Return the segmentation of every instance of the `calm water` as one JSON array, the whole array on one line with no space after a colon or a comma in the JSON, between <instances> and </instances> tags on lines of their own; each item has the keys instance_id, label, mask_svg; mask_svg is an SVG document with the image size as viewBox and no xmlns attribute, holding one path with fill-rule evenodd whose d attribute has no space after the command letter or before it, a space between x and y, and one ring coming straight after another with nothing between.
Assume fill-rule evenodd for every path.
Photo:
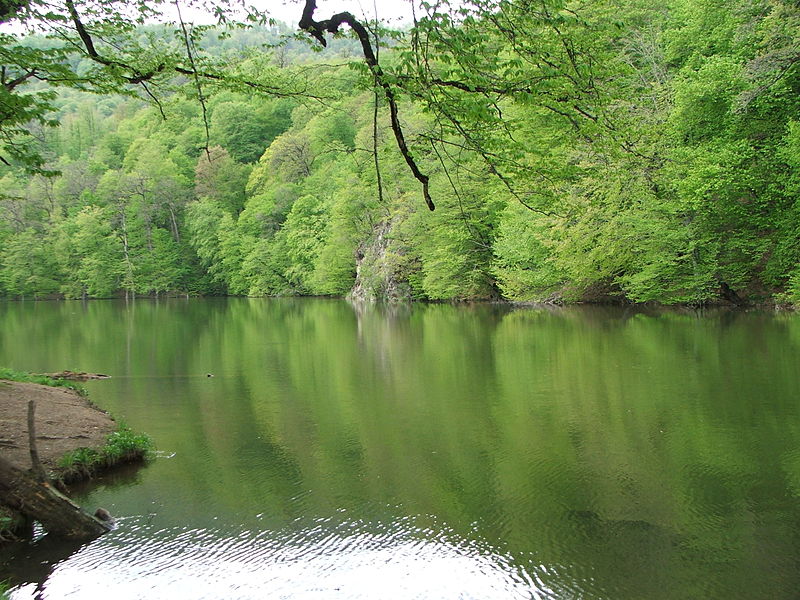
<instances>
[{"instance_id":1,"label":"calm water","mask_svg":"<svg viewBox=\"0 0 800 600\"><path fill-rule=\"evenodd\" d=\"M120 519L119 529L83 547L63 546L46 539L0 553L0 578L12 577L14 598L73 598L501 599L790 599L800 593L800 314L662 311L602 308L512 310L496 306L355 307L343 301L305 300L217 299L120 302L0 303L0 364L31 371L85 370L112 374L113 379L87 384L93 401L155 439L160 455L150 466L104 478L77 498L89 509L104 506Z\"/></svg>"}]
</instances>

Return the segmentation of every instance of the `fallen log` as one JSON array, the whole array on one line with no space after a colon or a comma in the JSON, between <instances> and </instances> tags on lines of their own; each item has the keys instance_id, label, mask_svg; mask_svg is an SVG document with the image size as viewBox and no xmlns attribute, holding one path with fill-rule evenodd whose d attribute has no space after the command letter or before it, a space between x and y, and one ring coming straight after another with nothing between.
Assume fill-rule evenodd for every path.
<instances>
[{"instance_id":1,"label":"fallen log","mask_svg":"<svg viewBox=\"0 0 800 600\"><path fill-rule=\"evenodd\" d=\"M86 513L77 505L46 482L41 482L27 472L14 466L4 458L0 457L0 503L15 511L39 522L49 534L70 539L85 540L97 537L110 530L110 525Z\"/></svg>"}]
</instances>

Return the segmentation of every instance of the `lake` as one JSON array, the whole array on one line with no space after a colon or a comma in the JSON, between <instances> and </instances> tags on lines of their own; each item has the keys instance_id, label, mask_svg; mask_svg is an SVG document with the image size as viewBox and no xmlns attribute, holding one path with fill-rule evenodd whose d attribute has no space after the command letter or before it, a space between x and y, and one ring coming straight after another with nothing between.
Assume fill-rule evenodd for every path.
<instances>
[{"instance_id":1,"label":"lake","mask_svg":"<svg viewBox=\"0 0 800 600\"><path fill-rule=\"evenodd\" d=\"M85 384L93 401L156 442L158 457L147 466L114 473L77 492L75 499L91 511L102 505L118 518L117 530L79 547L42 538L33 544L0 549L0 578L12 579L12 598L328 599L790 599L800 591L800 314L768 312L665 310L617 307L516 308L500 305L361 306L337 300L239 299L0 303L0 365L42 373L68 369L111 374L112 379Z\"/></svg>"}]
</instances>

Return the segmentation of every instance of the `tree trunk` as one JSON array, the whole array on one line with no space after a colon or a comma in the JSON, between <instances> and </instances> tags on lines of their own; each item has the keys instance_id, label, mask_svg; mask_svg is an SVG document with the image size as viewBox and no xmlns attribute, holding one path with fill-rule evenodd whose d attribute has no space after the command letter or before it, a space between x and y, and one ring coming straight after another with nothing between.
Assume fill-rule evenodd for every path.
<instances>
[{"instance_id":1,"label":"tree trunk","mask_svg":"<svg viewBox=\"0 0 800 600\"><path fill-rule=\"evenodd\" d=\"M41 483L48 483L48 477L39 459L38 450L36 443L35 422L35 400L28 400L28 423L29 449L32 466L32 470L37 481Z\"/></svg>"},{"instance_id":2,"label":"tree trunk","mask_svg":"<svg viewBox=\"0 0 800 600\"><path fill-rule=\"evenodd\" d=\"M85 512L68 498L46 483L38 482L34 477L0 457L0 502L13 510L40 522L47 532L56 536L74 539L92 539L110 530L109 526Z\"/></svg>"}]
</instances>

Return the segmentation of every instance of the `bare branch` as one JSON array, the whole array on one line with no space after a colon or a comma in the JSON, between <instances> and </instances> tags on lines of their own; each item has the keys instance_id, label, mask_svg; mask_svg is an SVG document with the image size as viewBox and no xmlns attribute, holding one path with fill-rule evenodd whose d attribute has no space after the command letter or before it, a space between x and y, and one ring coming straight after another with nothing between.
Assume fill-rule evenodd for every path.
<instances>
[{"instance_id":1,"label":"bare branch","mask_svg":"<svg viewBox=\"0 0 800 600\"><path fill-rule=\"evenodd\" d=\"M382 88L390 109L391 126L399 149L405 161L415 177L422 185L424 198L429 209L434 210L435 206L429 192L429 177L421 171L407 145L399 116L395 91L391 84L387 81L375 55L368 31L361 22L348 12L337 13L327 20L319 21L314 21L314 13L316 9L316 0L306 0L299 25L300 29L306 31L322 45L326 47L325 32L337 33L343 24L347 24L357 36L360 42L365 61L378 84Z\"/></svg>"},{"instance_id":2,"label":"bare branch","mask_svg":"<svg viewBox=\"0 0 800 600\"><path fill-rule=\"evenodd\" d=\"M145 82L142 82L141 84L146 93L153 101L158 109L162 119L166 121L167 118L163 108L163 106L160 100L149 88Z\"/></svg>"},{"instance_id":3,"label":"bare branch","mask_svg":"<svg viewBox=\"0 0 800 600\"><path fill-rule=\"evenodd\" d=\"M175 5L181 28L187 54L193 73L195 85L197 90L198 98L201 107L206 139L205 148L206 155L209 161L211 161L209 146L210 146L210 134L206 104L201 84L197 71L191 46L190 39L187 28L183 20L178 0L175 0Z\"/></svg>"}]
</instances>

